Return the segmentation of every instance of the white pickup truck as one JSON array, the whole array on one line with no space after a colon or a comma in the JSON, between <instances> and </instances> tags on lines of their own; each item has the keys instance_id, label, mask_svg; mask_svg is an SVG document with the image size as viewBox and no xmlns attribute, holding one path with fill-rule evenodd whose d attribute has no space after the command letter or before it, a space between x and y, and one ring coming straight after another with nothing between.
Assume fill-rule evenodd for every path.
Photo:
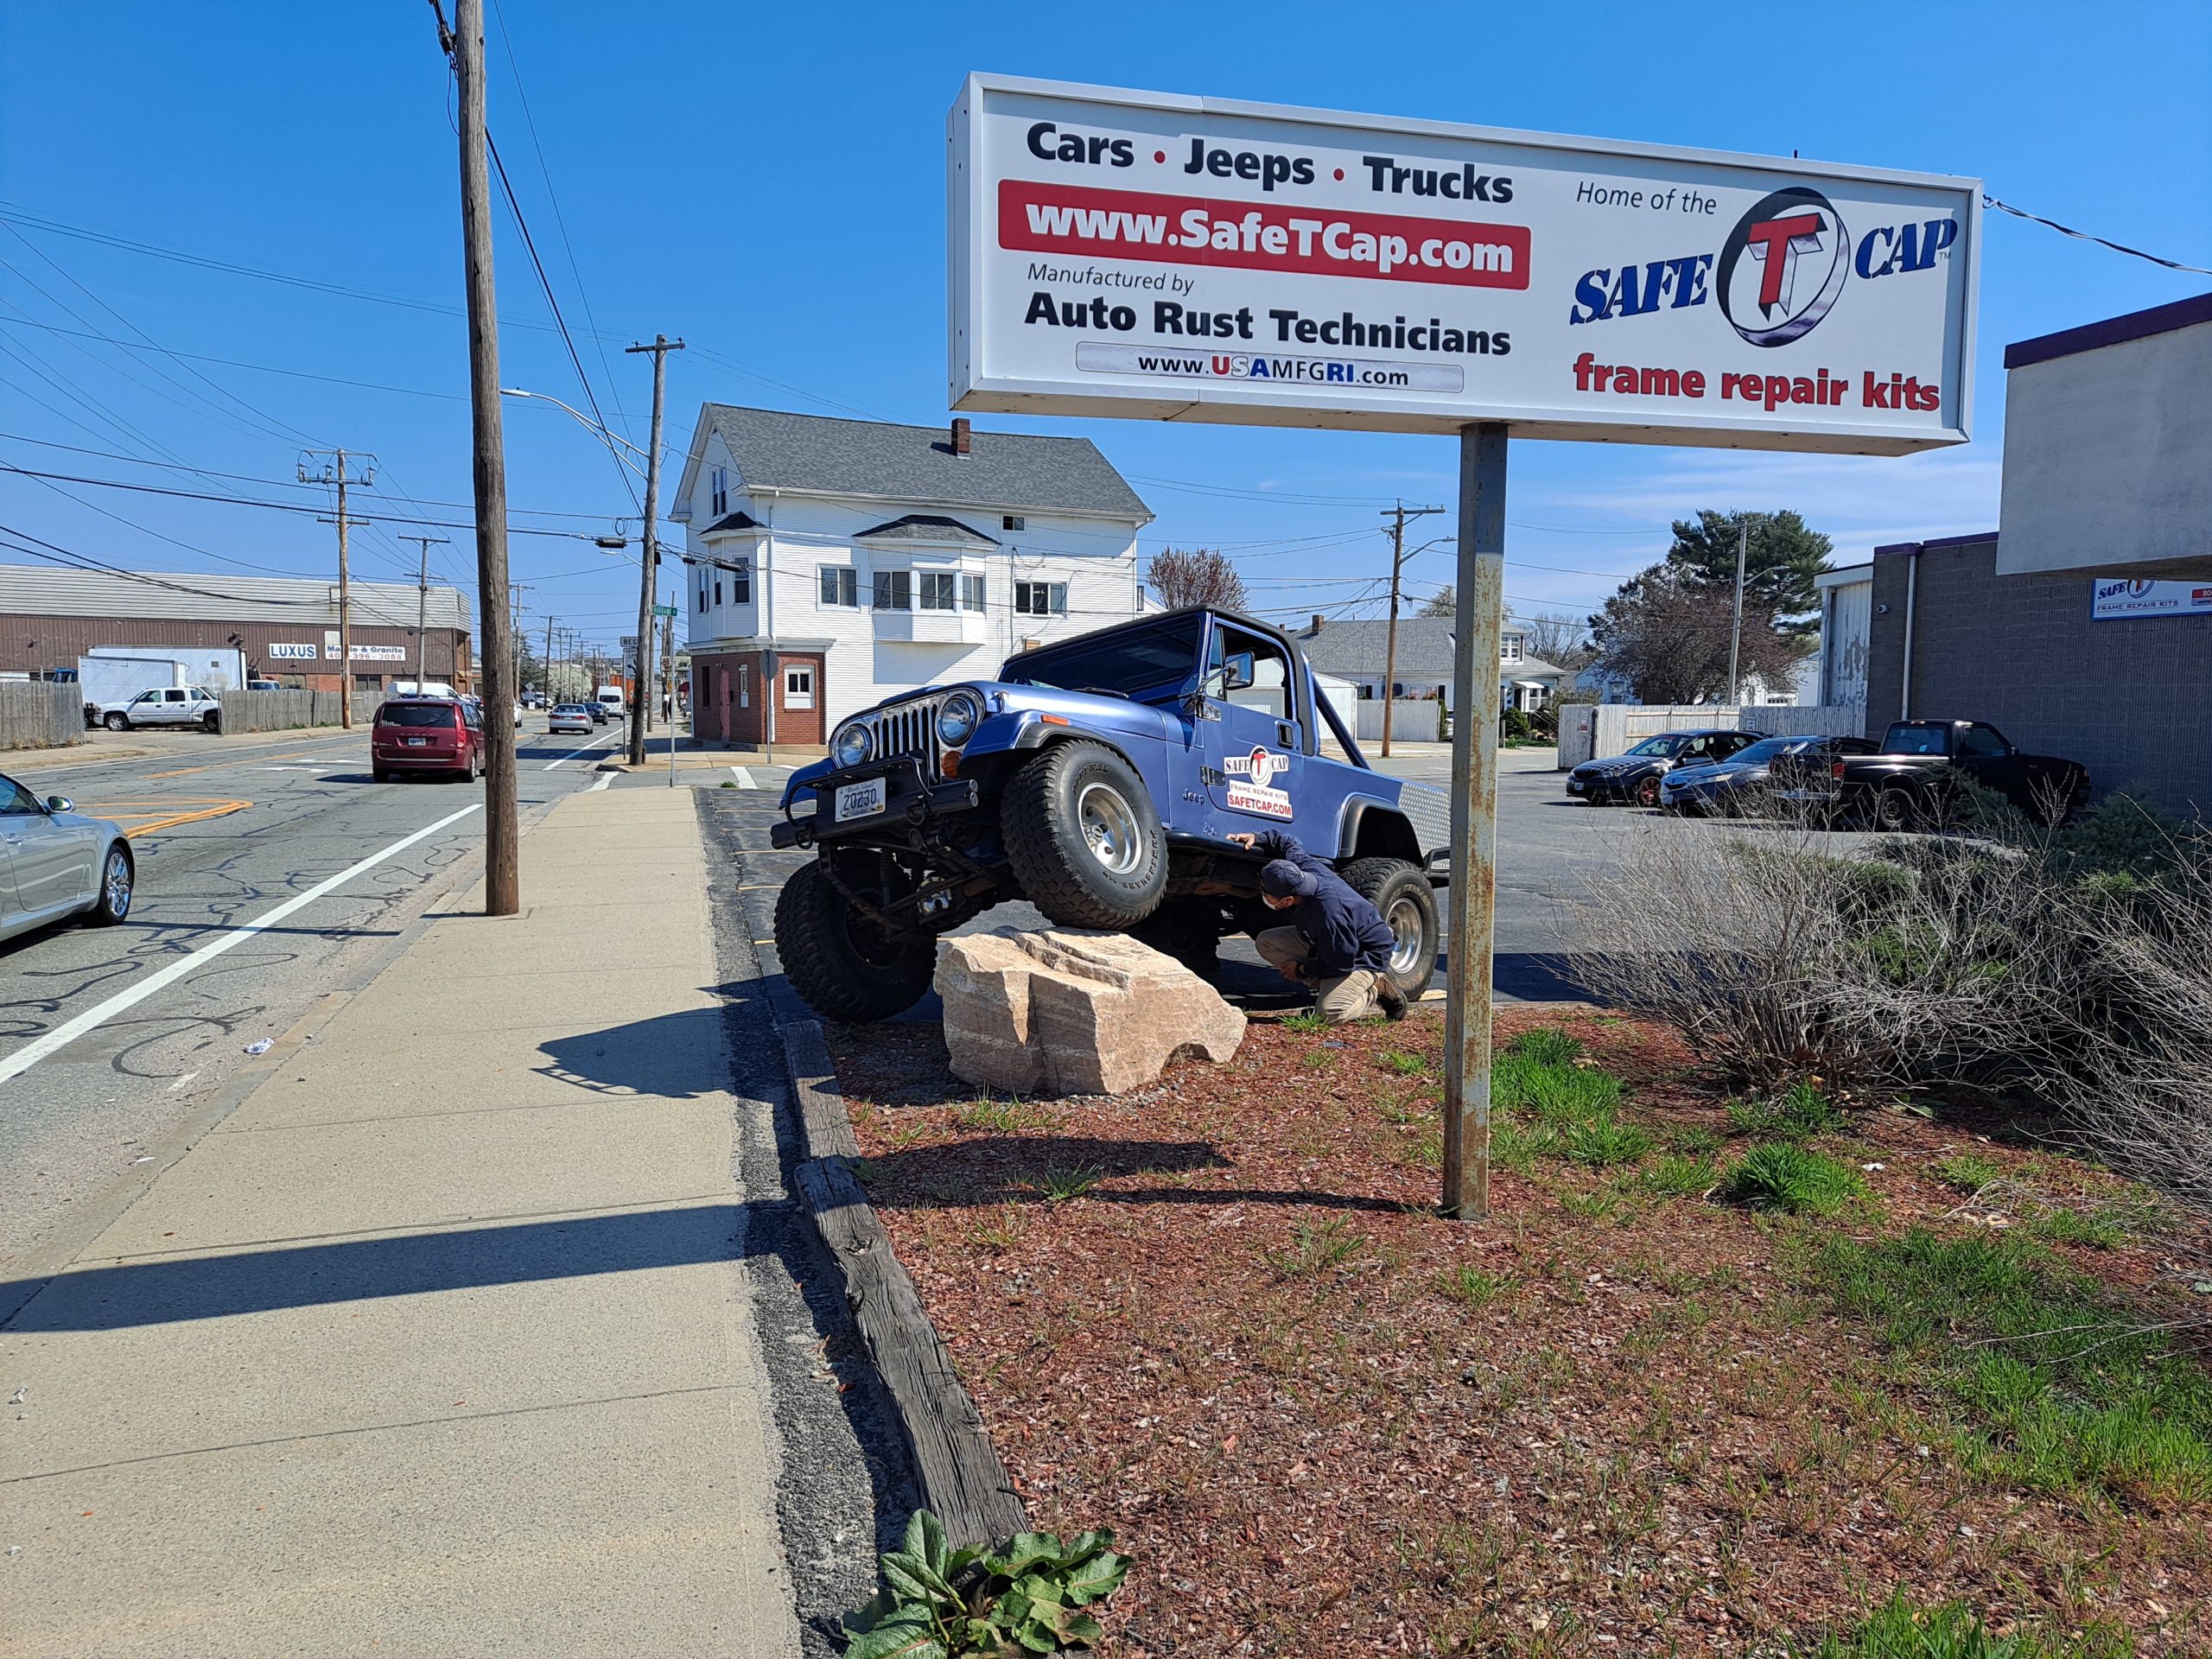
<instances>
[{"instance_id":1,"label":"white pickup truck","mask_svg":"<svg viewBox=\"0 0 2212 1659\"><path fill-rule=\"evenodd\" d=\"M215 693L202 686L149 689L127 700L101 705L98 711L100 723L113 731L126 731L143 727L168 726L181 727L198 726L212 733L221 730L221 702Z\"/></svg>"}]
</instances>

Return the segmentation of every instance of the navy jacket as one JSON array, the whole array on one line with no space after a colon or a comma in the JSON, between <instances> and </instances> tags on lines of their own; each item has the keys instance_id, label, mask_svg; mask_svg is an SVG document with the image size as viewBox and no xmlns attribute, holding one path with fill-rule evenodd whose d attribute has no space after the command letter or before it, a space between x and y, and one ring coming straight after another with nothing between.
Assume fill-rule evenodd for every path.
<instances>
[{"instance_id":1,"label":"navy jacket","mask_svg":"<svg viewBox=\"0 0 2212 1659\"><path fill-rule=\"evenodd\" d=\"M1257 834L1253 850L1266 859L1286 859L1318 880L1318 892L1299 899L1292 909L1274 912L1298 929L1314 952L1306 976L1339 978L1359 968L1383 974L1395 945L1394 936L1374 906L1349 887L1328 863L1306 851L1296 838L1284 832L1270 830Z\"/></svg>"}]
</instances>

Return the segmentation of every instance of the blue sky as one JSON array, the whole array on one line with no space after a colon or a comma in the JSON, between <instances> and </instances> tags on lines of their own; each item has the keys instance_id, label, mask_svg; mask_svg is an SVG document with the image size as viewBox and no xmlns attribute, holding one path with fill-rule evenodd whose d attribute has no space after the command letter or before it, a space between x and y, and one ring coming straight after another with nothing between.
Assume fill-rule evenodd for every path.
<instances>
[{"instance_id":1,"label":"blue sky","mask_svg":"<svg viewBox=\"0 0 2212 1659\"><path fill-rule=\"evenodd\" d=\"M943 117L970 68L1979 176L2004 200L2190 264L2212 265L2212 6L2174 4L1484 5L753 6L508 0L491 22L492 126L601 408L642 443L649 374L621 346L660 330L690 342L670 370L671 440L681 446L702 399L937 423L944 411ZM384 467L362 509L448 519L469 496L467 378L450 86L427 6L130 3L7 8L0 11L0 460L40 470L265 499L313 499L288 480L308 442L374 451ZM2005 342L2202 292L2212 285L1993 213L1986 221L1974 443L1897 461L1562 443L1516 446L1509 512L1509 593L1521 607L1587 611L1665 546L1667 521L1701 507L1796 507L1849 556L1885 540L1983 529L1996 522ZM1379 513L1390 501L1448 502L1455 458L1447 439L986 416L982 424L1086 434L1134 480L1158 512L1146 545L1233 545L1262 607L1360 613L1386 554ZM0 523L126 568L328 574L332 531L310 518L99 487L0 478ZM507 465L517 523L573 533L512 540L526 610L611 642L634 607L634 573L580 537L637 511L603 448L553 407L508 405ZM498 242L505 382L585 399L505 213ZM359 575L411 580L414 553L385 525L360 536ZM435 568L453 578L474 574L468 532L452 530ZM1414 565L1414 594L1450 577L1448 549ZM282 282L131 250L122 241L298 280Z\"/></svg>"}]
</instances>

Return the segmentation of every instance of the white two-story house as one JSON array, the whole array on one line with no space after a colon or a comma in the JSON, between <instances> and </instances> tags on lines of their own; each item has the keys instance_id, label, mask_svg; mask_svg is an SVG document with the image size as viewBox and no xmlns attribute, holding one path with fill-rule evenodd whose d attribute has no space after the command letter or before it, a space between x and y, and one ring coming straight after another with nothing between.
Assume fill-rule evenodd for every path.
<instances>
[{"instance_id":1,"label":"white two-story house","mask_svg":"<svg viewBox=\"0 0 2212 1659\"><path fill-rule=\"evenodd\" d=\"M897 693L962 677L987 677L1014 652L1131 619L1140 609L1136 533L1154 515L1090 440L973 431L965 418L942 428L920 428L709 404L702 406L670 518L686 526L687 602L695 732L704 742L819 744L842 718Z\"/></svg>"}]
</instances>

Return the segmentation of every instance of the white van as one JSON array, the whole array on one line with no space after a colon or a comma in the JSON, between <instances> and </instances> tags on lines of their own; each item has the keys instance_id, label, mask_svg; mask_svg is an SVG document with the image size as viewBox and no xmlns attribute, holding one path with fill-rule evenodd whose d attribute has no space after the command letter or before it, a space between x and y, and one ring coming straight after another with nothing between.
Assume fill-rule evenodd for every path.
<instances>
[{"instance_id":1,"label":"white van","mask_svg":"<svg viewBox=\"0 0 2212 1659\"><path fill-rule=\"evenodd\" d=\"M611 720L619 721L625 716L626 699L622 688L613 685L603 685L599 687L595 695L595 701Z\"/></svg>"}]
</instances>

